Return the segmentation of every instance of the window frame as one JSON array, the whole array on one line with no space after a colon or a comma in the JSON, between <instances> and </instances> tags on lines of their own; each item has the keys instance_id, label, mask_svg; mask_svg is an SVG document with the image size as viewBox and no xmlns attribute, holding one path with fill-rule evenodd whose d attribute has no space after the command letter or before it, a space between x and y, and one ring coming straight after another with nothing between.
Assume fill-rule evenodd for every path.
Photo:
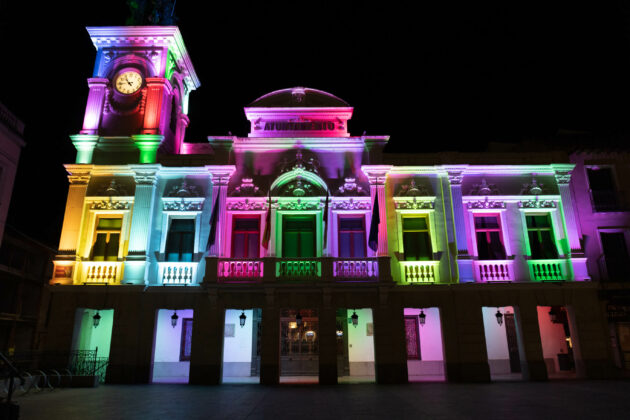
<instances>
[{"instance_id":1,"label":"window frame","mask_svg":"<svg viewBox=\"0 0 630 420\"><path fill-rule=\"evenodd\" d=\"M478 212L471 212L470 224L471 228L471 233L473 233L470 237L474 247L473 250L473 255L480 261L479 250L477 235L478 230L475 222L477 218L484 217L494 217L497 219L499 227L496 229L491 229L485 230L486 232L493 231L499 231L499 237L503 247L506 259L510 258L511 254L507 238L506 225L503 220L505 212L501 211L496 212L480 211ZM487 260L490 261L501 261L499 260Z\"/></svg>"},{"instance_id":2,"label":"window frame","mask_svg":"<svg viewBox=\"0 0 630 420\"><path fill-rule=\"evenodd\" d=\"M122 210L112 210L90 209L90 205L95 201L101 201L103 197L96 197L84 200L88 210L87 221L82 225L82 229L86 229L80 233L81 241L78 248L82 251L76 254L80 254L85 261L91 261L92 248L96 240L96 232L99 218L111 218L120 217L122 220L120 232L120 240L117 261L121 261L127 253L129 238L129 233L131 222L131 211L133 200L123 200L129 202L129 208ZM87 231L87 235L82 233Z\"/></svg>"},{"instance_id":3,"label":"window frame","mask_svg":"<svg viewBox=\"0 0 630 420\"><path fill-rule=\"evenodd\" d=\"M256 252L257 256L252 258L257 259L261 258L261 249L262 235L263 231L261 229L262 224L262 220L261 214L257 213L253 214L249 213L242 214L236 214L231 217L230 224L231 228L230 241L230 258L236 258L234 255L234 235L237 233L236 228L236 223L238 219L254 219L258 221L258 244ZM253 231L244 231L240 233L244 233L248 235L253 233ZM245 244L248 248L248 242L246 239Z\"/></svg>"},{"instance_id":4,"label":"window frame","mask_svg":"<svg viewBox=\"0 0 630 420\"><path fill-rule=\"evenodd\" d=\"M200 249L199 245L200 233L201 211L179 211L163 210L162 232L160 240L160 261L166 262L166 244L172 220L177 219L193 219L195 228L192 262L197 262Z\"/></svg>"},{"instance_id":5,"label":"window frame","mask_svg":"<svg viewBox=\"0 0 630 420\"><path fill-rule=\"evenodd\" d=\"M336 254L337 258L352 259L359 259L368 258L368 249L367 244L368 236L366 220L365 213L342 213L336 215ZM362 221L363 229L363 253L364 257L341 257L340 252L341 232L342 234L341 225L341 219L359 219ZM351 241L351 248L354 249L354 243L355 242ZM347 231L350 232L359 232L357 231Z\"/></svg>"},{"instance_id":6,"label":"window frame","mask_svg":"<svg viewBox=\"0 0 630 420\"><path fill-rule=\"evenodd\" d=\"M528 229L526 216L541 216L543 215L549 218L550 222L550 229L553 236L553 242L556 249L557 257L550 260L564 259L565 255L560 242L566 236L558 234L561 232L556 219L557 215L558 215L557 208L551 209L520 209L522 222L523 235L526 247L525 252L525 258L529 260L538 260L532 257L531 245L529 239L529 229Z\"/></svg>"},{"instance_id":7,"label":"window frame","mask_svg":"<svg viewBox=\"0 0 630 420\"><path fill-rule=\"evenodd\" d=\"M278 241L280 248L280 252L278 255L282 258L292 259L293 258L317 258L321 257L321 248L323 239L321 225L321 213L324 211L319 211L320 217L314 212L292 211L281 214L281 222L279 225L279 236L280 240ZM285 257L282 250L282 246L284 245L284 233L285 217L295 216L310 216L314 221L314 253L314 257Z\"/></svg>"},{"instance_id":8,"label":"window frame","mask_svg":"<svg viewBox=\"0 0 630 420\"><path fill-rule=\"evenodd\" d=\"M587 185L588 186L589 200L591 204L591 208L593 213L603 213L618 212L623 211L622 207L621 198L622 198L619 193L619 185L615 165L607 164L601 165L584 165L584 172ZM601 169L609 169L610 171L613 188L610 192L615 193L616 204L616 208L611 210L597 210L596 204L593 197L593 190L591 186L591 180L589 176L589 170L599 170Z\"/></svg>"},{"instance_id":9,"label":"window frame","mask_svg":"<svg viewBox=\"0 0 630 420\"><path fill-rule=\"evenodd\" d=\"M195 255L196 251L195 248L197 233L196 221L192 218L182 217L175 217L169 219L168 230L166 233L164 254L165 258L165 261L172 262L193 262L195 259ZM170 233L171 234L170 230L172 226L172 222L176 220L193 220L193 247L191 261L182 261L181 258L182 254L181 243L180 244L179 257L179 261L168 261L168 254L166 246L168 246L168 241ZM176 232L181 233L182 232Z\"/></svg>"},{"instance_id":10,"label":"window frame","mask_svg":"<svg viewBox=\"0 0 630 420\"><path fill-rule=\"evenodd\" d=\"M431 246L431 255L428 261L437 261L436 257L440 251L437 246L437 240L432 232L436 232L434 217L434 209L429 209L427 210L397 210L398 244L399 244L398 251L402 257L401 261L406 261L405 257L404 242L403 219L406 218L427 218L427 228Z\"/></svg>"},{"instance_id":11,"label":"window frame","mask_svg":"<svg viewBox=\"0 0 630 420\"><path fill-rule=\"evenodd\" d=\"M110 215L97 215L96 218L93 235L92 244L90 247L89 261L94 261L94 247L96 243L99 233L106 233L106 237L105 241L108 245L110 237L111 239L111 234L116 233L119 235L118 251L116 257L117 262L120 258L120 250L123 236L122 232L123 226L123 220L122 216ZM107 229L99 230L98 225L101 219L116 219L120 220L121 224L121 228L117 230L111 229ZM104 260L98 260L98 262L115 262L106 259L109 255L103 255ZM107 254L107 246L106 244L105 253Z\"/></svg>"}]
</instances>

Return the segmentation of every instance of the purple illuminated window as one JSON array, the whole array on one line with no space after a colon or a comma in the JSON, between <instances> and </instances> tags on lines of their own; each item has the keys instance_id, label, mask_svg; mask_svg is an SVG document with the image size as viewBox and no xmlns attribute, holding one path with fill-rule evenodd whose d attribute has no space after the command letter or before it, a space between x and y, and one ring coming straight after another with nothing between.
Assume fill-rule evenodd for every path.
<instances>
[{"instance_id":1,"label":"purple illuminated window","mask_svg":"<svg viewBox=\"0 0 630 420\"><path fill-rule=\"evenodd\" d=\"M260 234L260 220L258 216L253 216L251 217L238 217L234 218L233 226L232 247L232 258L259 258Z\"/></svg>"},{"instance_id":2,"label":"purple illuminated window","mask_svg":"<svg viewBox=\"0 0 630 420\"><path fill-rule=\"evenodd\" d=\"M479 260L501 260L506 258L506 254L504 245L499 218L497 215L476 215L474 219L475 223L475 230L477 245L478 256Z\"/></svg>"},{"instance_id":3,"label":"purple illuminated window","mask_svg":"<svg viewBox=\"0 0 630 420\"><path fill-rule=\"evenodd\" d=\"M366 258L365 239L365 231L364 216L339 216L339 232L338 236L339 248L339 258Z\"/></svg>"}]
</instances>

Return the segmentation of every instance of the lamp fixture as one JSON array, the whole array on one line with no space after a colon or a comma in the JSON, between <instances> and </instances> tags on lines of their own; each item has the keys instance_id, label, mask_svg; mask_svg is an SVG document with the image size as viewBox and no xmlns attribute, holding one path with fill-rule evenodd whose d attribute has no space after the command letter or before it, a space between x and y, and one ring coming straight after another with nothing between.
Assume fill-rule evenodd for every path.
<instances>
[{"instance_id":1,"label":"lamp fixture","mask_svg":"<svg viewBox=\"0 0 630 420\"><path fill-rule=\"evenodd\" d=\"M100 323L101 317L99 313L99 310L97 310L96 314L92 317L93 319L93 324L94 328L98 327Z\"/></svg>"},{"instance_id":2,"label":"lamp fixture","mask_svg":"<svg viewBox=\"0 0 630 420\"><path fill-rule=\"evenodd\" d=\"M171 317L171 324L174 329L177 325L177 324L179 317L176 312L175 310L173 314Z\"/></svg>"},{"instance_id":3,"label":"lamp fixture","mask_svg":"<svg viewBox=\"0 0 630 420\"><path fill-rule=\"evenodd\" d=\"M247 318L243 310L241 315L239 317L240 326L241 328L244 327L246 322L246 318Z\"/></svg>"},{"instance_id":4,"label":"lamp fixture","mask_svg":"<svg viewBox=\"0 0 630 420\"><path fill-rule=\"evenodd\" d=\"M503 323L503 315L500 311L498 307L495 316L498 324L500 327Z\"/></svg>"},{"instance_id":5,"label":"lamp fixture","mask_svg":"<svg viewBox=\"0 0 630 420\"><path fill-rule=\"evenodd\" d=\"M359 318L357 314L356 315L356 310L353 310L353 313L351 317L352 325L356 328L358 324L358 318Z\"/></svg>"},{"instance_id":6,"label":"lamp fixture","mask_svg":"<svg viewBox=\"0 0 630 420\"><path fill-rule=\"evenodd\" d=\"M422 309L419 315L418 316L419 320L419 324L422 326L425 325L426 320L426 316Z\"/></svg>"}]
</instances>

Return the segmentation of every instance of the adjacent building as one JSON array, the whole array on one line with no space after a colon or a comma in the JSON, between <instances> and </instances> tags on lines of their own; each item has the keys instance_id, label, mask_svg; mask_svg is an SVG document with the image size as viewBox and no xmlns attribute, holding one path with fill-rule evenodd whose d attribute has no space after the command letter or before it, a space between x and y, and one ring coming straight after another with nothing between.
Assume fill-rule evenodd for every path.
<instances>
[{"instance_id":1,"label":"adjacent building","mask_svg":"<svg viewBox=\"0 0 630 420\"><path fill-rule=\"evenodd\" d=\"M119 383L174 382L196 383L317 381L323 383L367 381L394 383L421 380L476 381L518 378L537 380L558 377L605 377L612 374L604 312L583 237L570 180L576 168L566 153L452 153L395 155L382 153L389 136L354 136L347 130L354 108L331 93L300 87L278 90L256 99L243 110L251 128L248 137L211 137L200 143L184 142L189 96L200 84L177 27L101 27L87 29L98 52L82 129L70 138L78 150L76 162L66 165L70 184L63 227L50 285L44 349L52 353L89 351L107 361L106 380Z\"/></svg>"}]
</instances>

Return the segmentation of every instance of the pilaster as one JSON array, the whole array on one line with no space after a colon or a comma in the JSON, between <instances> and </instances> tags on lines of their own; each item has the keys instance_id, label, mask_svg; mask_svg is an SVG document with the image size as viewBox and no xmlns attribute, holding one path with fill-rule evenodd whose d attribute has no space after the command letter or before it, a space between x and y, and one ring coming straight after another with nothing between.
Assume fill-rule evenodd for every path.
<instances>
[{"instance_id":1,"label":"pilaster","mask_svg":"<svg viewBox=\"0 0 630 420\"><path fill-rule=\"evenodd\" d=\"M273 303L267 302L267 305L262 309L261 352L260 383L264 385L274 385L279 383L280 369L280 311ZM274 293L271 290L267 292L269 297L269 293Z\"/></svg>"},{"instance_id":2,"label":"pilaster","mask_svg":"<svg viewBox=\"0 0 630 420\"><path fill-rule=\"evenodd\" d=\"M163 134L163 111L165 108L165 102L172 89L169 81L164 78L154 78L146 78L147 92L146 106L142 134L149 134L156 135Z\"/></svg>"},{"instance_id":3,"label":"pilaster","mask_svg":"<svg viewBox=\"0 0 630 420\"><path fill-rule=\"evenodd\" d=\"M157 174L160 167L159 165L139 165L137 166L132 166L134 173L134 179L136 184L132 218L129 239L128 253L126 259L123 282L129 284L147 284L151 282L147 277L147 270L150 259L147 253L155 204Z\"/></svg>"},{"instance_id":4,"label":"pilaster","mask_svg":"<svg viewBox=\"0 0 630 420\"><path fill-rule=\"evenodd\" d=\"M148 134L142 134L138 135L131 135L133 141L138 148L140 152L139 159L139 164L149 164L157 162L157 151L160 145L164 138L164 135Z\"/></svg>"},{"instance_id":5,"label":"pilaster","mask_svg":"<svg viewBox=\"0 0 630 420\"><path fill-rule=\"evenodd\" d=\"M521 302L518 306L514 306L518 342L519 354L521 361L521 369L524 380L539 381L546 381L548 377L547 369L545 364L542 346L538 317L537 307L535 301L528 304Z\"/></svg>"},{"instance_id":6,"label":"pilaster","mask_svg":"<svg viewBox=\"0 0 630 420\"><path fill-rule=\"evenodd\" d=\"M463 203L463 194L462 190L463 172L461 169L449 169L447 170L449 185L449 208L445 209L445 213L450 215L451 223L447 223L446 227L450 243L454 240L455 244L451 249L456 249L457 255L455 260L451 254L451 262L452 270L457 269L459 282L473 282L474 280L472 265L468 251L465 223L465 213Z\"/></svg>"},{"instance_id":7,"label":"pilaster","mask_svg":"<svg viewBox=\"0 0 630 420\"><path fill-rule=\"evenodd\" d=\"M77 151L77 155L75 161L76 164L91 164L93 156L94 148L98 142L99 136L90 134L78 134L70 136L72 142Z\"/></svg>"},{"instance_id":8,"label":"pilaster","mask_svg":"<svg viewBox=\"0 0 630 420\"><path fill-rule=\"evenodd\" d=\"M561 198L563 217L571 256L584 257L584 252L580 240L577 220L571 195L570 187L571 173L575 164L552 164L555 172L555 177Z\"/></svg>"},{"instance_id":9,"label":"pilaster","mask_svg":"<svg viewBox=\"0 0 630 420\"><path fill-rule=\"evenodd\" d=\"M216 291L210 291L211 295L208 298L200 297L196 306L194 315L191 350L191 355L189 379L189 384L204 385L217 385L221 383L222 375L222 354L224 330L225 313L225 309L216 305ZM213 298L211 293L215 294Z\"/></svg>"},{"instance_id":10,"label":"pilaster","mask_svg":"<svg viewBox=\"0 0 630 420\"><path fill-rule=\"evenodd\" d=\"M378 249L376 253L377 257L388 256L387 237L387 220L386 205L385 184L387 179L387 175L392 168L390 165L364 165L362 168L363 172L367 175L370 186L370 192L372 203L376 202L374 197L378 196L379 214L380 222L378 228Z\"/></svg>"},{"instance_id":11,"label":"pilaster","mask_svg":"<svg viewBox=\"0 0 630 420\"><path fill-rule=\"evenodd\" d=\"M225 237L228 233L226 218L226 208L227 190L230 179L235 170L235 166L226 166L216 167L206 167L210 174L210 179L212 190L212 194L211 211L214 211L216 200L219 199L215 241L210 250L210 256L225 257L230 253L225 249Z\"/></svg>"},{"instance_id":12,"label":"pilaster","mask_svg":"<svg viewBox=\"0 0 630 420\"><path fill-rule=\"evenodd\" d=\"M105 78L89 78L88 80L89 92L84 119L83 127L80 133L88 135L94 135L98 134L106 91L109 80Z\"/></svg>"}]
</instances>

